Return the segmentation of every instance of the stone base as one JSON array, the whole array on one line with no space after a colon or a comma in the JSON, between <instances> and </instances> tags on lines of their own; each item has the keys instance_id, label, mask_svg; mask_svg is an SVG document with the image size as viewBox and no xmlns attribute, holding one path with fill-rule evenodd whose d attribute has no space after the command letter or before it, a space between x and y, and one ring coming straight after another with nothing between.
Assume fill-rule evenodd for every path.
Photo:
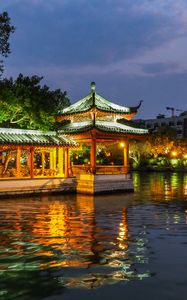
<instances>
[{"instance_id":1,"label":"stone base","mask_svg":"<svg viewBox=\"0 0 187 300\"><path fill-rule=\"evenodd\" d=\"M76 189L77 193L88 194L94 194L107 193L123 191L134 191L132 179L130 179L130 175L128 174L105 175L86 175L80 174L82 175L77 176L77 185Z\"/></svg>"},{"instance_id":2,"label":"stone base","mask_svg":"<svg viewBox=\"0 0 187 300\"><path fill-rule=\"evenodd\" d=\"M9 197L21 195L26 196L33 195L37 195L47 193L75 193L76 191L76 179L74 178L47 178L43 179L24 179L4 180L0 180L0 198L3 197Z\"/></svg>"}]
</instances>

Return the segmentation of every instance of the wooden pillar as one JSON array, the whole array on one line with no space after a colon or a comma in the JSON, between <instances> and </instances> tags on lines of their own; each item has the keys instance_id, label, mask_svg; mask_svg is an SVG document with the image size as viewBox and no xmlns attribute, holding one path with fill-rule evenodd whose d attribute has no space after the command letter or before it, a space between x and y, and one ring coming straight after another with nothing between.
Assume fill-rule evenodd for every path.
<instances>
[{"instance_id":1,"label":"wooden pillar","mask_svg":"<svg viewBox=\"0 0 187 300\"><path fill-rule=\"evenodd\" d=\"M50 169L53 170L54 168L54 156L53 149L50 149L50 160L49 165L50 163Z\"/></svg>"},{"instance_id":2,"label":"wooden pillar","mask_svg":"<svg viewBox=\"0 0 187 300\"><path fill-rule=\"evenodd\" d=\"M64 149L62 148L58 148L58 174L59 176L63 176L64 172L63 167L63 157Z\"/></svg>"},{"instance_id":3,"label":"wooden pillar","mask_svg":"<svg viewBox=\"0 0 187 300\"><path fill-rule=\"evenodd\" d=\"M53 168L55 172L54 175L56 174L57 162L56 160L57 156L57 149L55 148L53 148Z\"/></svg>"},{"instance_id":4,"label":"wooden pillar","mask_svg":"<svg viewBox=\"0 0 187 300\"><path fill-rule=\"evenodd\" d=\"M20 177L20 165L21 151L20 146L17 147L16 156L16 177Z\"/></svg>"},{"instance_id":5,"label":"wooden pillar","mask_svg":"<svg viewBox=\"0 0 187 300\"><path fill-rule=\"evenodd\" d=\"M29 170L29 174L30 174L31 162L31 157L30 159L31 153L30 148L28 149L27 160L27 166Z\"/></svg>"},{"instance_id":6,"label":"wooden pillar","mask_svg":"<svg viewBox=\"0 0 187 300\"><path fill-rule=\"evenodd\" d=\"M45 167L44 165L45 161L45 153L42 149L42 175L44 175L44 171Z\"/></svg>"},{"instance_id":7,"label":"wooden pillar","mask_svg":"<svg viewBox=\"0 0 187 300\"><path fill-rule=\"evenodd\" d=\"M92 174L96 174L96 140L94 137L91 142L90 157L91 172Z\"/></svg>"},{"instance_id":8,"label":"wooden pillar","mask_svg":"<svg viewBox=\"0 0 187 300\"><path fill-rule=\"evenodd\" d=\"M67 147L65 150L65 177L69 177L69 150Z\"/></svg>"},{"instance_id":9,"label":"wooden pillar","mask_svg":"<svg viewBox=\"0 0 187 300\"><path fill-rule=\"evenodd\" d=\"M128 139L125 143L124 150L124 163L125 173L128 173L129 169L129 143Z\"/></svg>"},{"instance_id":10,"label":"wooden pillar","mask_svg":"<svg viewBox=\"0 0 187 300\"><path fill-rule=\"evenodd\" d=\"M30 177L33 178L34 176L34 147L31 147L30 150L30 154L29 158L30 162L29 161L30 167Z\"/></svg>"}]
</instances>

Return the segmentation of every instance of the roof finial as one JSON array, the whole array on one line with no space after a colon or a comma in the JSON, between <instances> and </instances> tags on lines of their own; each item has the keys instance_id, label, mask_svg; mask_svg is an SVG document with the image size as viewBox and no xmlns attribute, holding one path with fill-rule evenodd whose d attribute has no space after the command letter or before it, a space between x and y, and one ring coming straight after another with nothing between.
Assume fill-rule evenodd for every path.
<instances>
[{"instance_id":1,"label":"roof finial","mask_svg":"<svg viewBox=\"0 0 187 300\"><path fill-rule=\"evenodd\" d=\"M95 82L91 82L91 91L94 92L95 92L96 88L96 86Z\"/></svg>"}]
</instances>

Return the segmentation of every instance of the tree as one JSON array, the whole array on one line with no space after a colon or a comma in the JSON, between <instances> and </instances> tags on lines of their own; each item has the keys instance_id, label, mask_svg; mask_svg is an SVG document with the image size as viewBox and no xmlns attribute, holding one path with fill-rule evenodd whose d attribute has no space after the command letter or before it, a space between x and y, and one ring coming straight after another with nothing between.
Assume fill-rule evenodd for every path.
<instances>
[{"instance_id":1,"label":"tree","mask_svg":"<svg viewBox=\"0 0 187 300\"><path fill-rule=\"evenodd\" d=\"M150 134L149 138L148 140L150 145L151 153L154 157L155 158L160 155L166 155L172 150L176 136L176 130L173 128L169 126L165 125L158 128L157 132Z\"/></svg>"},{"instance_id":2,"label":"tree","mask_svg":"<svg viewBox=\"0 0 187 300\"><path fill-rule=\"evenodd\" d=\"M141 165L141 163L145 161L150 155L151 151L150 147L150 143L146 140L147 141L135 141L135 140L130 143L130 145L129 158L132 159L133 163L133 166L137 167Z\"/></svg>"},{"instance_id":3,"label":"tree","mask_svg":"<svg viewBox=\"0 0 187 300\"><path fill-rule=\"evenodd\" d=\"M174 143L175 142L166 136L160 136L156 134L154 134L149 137L150 151L151 155L152 154L154 158L156 158L160 155L166 155L172 150Z\"/></svg>"},{"instance_id":4,"label":"tree","mask_svg":"<svg viewBox=\"0 0 187 300\"><path fill-rule=\"evenodd\" d=\"M11 25L11 21L9 16L7 12L4 12L0 14L0 56L3 57L7 57L10 52L10 47L9 40L10 34L14 32L15 28L15 27ZM2 74L3 70L3 61L4 60L0 59L0 75Z\"/></svg>"},{"instance_id":5,"label":"tree","mask_svg":"<svg viewBox=\"0 0 187 300\"><path fill-rule=\"evenodd\" d=\"M39 77L35 75L30 77L20 74L16 80L11 79L3 79L0 83L0 120L1 126L8 127L15 127L31 129L35 129L48 130L54 127L55 121L55 114L58 114L60 110L69 105L71 103L67 97L66 92L63 92L59 89L53 91L49 89L49 87L45 85L41 86L41 81L44 77Z\"/></svg>"}]
</instances>

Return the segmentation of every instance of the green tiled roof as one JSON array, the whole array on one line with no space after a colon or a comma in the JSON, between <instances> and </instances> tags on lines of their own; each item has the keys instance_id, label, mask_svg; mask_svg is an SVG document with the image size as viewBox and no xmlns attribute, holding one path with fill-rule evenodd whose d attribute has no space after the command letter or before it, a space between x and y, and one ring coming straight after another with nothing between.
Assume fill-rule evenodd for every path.
<instances>
[{"instance_id":1,"label":"green tiled roof","mask_svg":"<svg viewBox=\"0 0 187 300\"><path fill-rule=\"evenodd\" d=\"M100 130L107 132L125 133L138 134L142 135L147 134L148 134L148 130L147 129L137 128L122 124L115 122L107 122L97 121L96 124L97 128Z\"/></svg>"},{"instance_id":2,"label":"green tiled roof","mask_svg":"<svg viewBox=\"0 0 187 300\"><path fill-rule=\"evenodd\" d=\"M16 129L4 128L0 128L0 145L23 145L44 146L77 146L78 144L70 138L65 136L58 136L56 132L47 132L47 133L36 130L26 130Z\"/></svg>"},{"instance_id":3,"label":"green tiled roof","mask_svg":"<svg viewBox=\"0 0 187 300\"><path fill-rule=\"evenodd\" d=\"M99 110L105 112L119 114L130 114L134 112L137 112L137 110L140 106L141 102L138 106L134 107L127 107L118 105L111 102L107 100L103 97L96 93L91 93L85 97L72 105L64 109L60 112L59 111L59 115L69 115L81 113L89 111L94 105Z\"/></svg>"},{"instance_id":4,"label":"green tiled roof","mask_svg":"<svg viewBox=\"0 0 187 300\"><path fill-rule=\"evenodd\" d=\"M88 121L80 122L75 123L75 122L64 125L60 131L59 130L59 134L75 134L88 131L94 128L95 128L101 131L111 133L130 134L143 135L148 134L148 130L146 129L137 128L126 125L116 122L96 121L95 122L95 123L91 120Z\"/></svg>"}]
</instances>

